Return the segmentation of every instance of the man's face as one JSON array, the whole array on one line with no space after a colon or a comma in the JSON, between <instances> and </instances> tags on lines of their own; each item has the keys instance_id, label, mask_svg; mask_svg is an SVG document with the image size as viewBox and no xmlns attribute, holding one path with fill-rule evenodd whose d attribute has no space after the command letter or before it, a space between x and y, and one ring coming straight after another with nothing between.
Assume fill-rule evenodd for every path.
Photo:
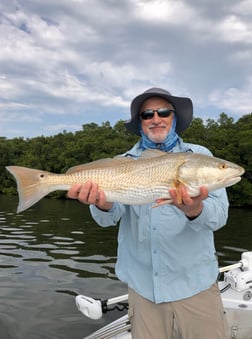
<instances>
[{"instance_id":1,"label":"man's face","mask_svg":"<svg viewBox=\"0 0 252 339\"><path fill-rule=\"evenodd\" d=\"M150 140L156 143L162 143L166 137L171 128L174 115L174 112L168 117L160 117L156 111L152 119L147 120L143 120L140 116L141 122L142 130L146 136L147 135ZM144 101L140 109L140 113L148 109L156 110L160 108L165 108L174 110L174 107L166 100L160 97L152 97Z\"/></svg>"}]
</instances>

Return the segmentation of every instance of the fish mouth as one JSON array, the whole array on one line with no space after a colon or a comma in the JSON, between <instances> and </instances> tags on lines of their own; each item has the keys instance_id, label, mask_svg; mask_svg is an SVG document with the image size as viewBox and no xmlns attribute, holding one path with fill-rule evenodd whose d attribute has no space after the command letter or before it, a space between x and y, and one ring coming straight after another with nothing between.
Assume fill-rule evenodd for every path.
<instances>
[{"instance_id":1,"label":"fish mouth","mask_svg":"<svg viewBox=\"0 0 252 339\"><path fill-rule=\"evenodd\" d=\"M227 180L227 184L226 187L231 186L239 182L240 182L241 178L241 176L237 176L230 178Z\"/></svg>"},{"instance_id":2,"label":"fish mouth","mask_svg":"<svg viewBox=\"0 0 252 339\"><path fill-rule=\"evenodd\" d=\"M245 173L245 169L242 167L240 167L239 170L239 176L241 176Z\"/></svg>"},{"instance_id":3,"label":"fish mouth","mask_svg":"<svg viewBox=\"0 0 252 339\"><path fill-rule=\"evenodd\" d=\"M239 182L240 182L241 178L241 177L245 172L245 170L241 167L240 167L237 172L238 173L228 176L230 177L225 178L224 183L226 182L226 187L231 186Z\"/></svg>"}]
</instances>

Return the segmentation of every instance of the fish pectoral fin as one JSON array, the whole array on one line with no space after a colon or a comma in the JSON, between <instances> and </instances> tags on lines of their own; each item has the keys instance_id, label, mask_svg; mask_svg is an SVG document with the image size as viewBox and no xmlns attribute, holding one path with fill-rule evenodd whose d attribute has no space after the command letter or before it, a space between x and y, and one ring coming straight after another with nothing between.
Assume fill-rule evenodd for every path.
<instances>
[{"instance_id":1,"label":"fish pectoral fin","mask_svg":"<svg viewBox=\"0 0 252 339\"><path fill-rule=\"evenodd\" d=\"M181 188L185 186L185 182L180 179L176 180L175 180L172 185L172 189L176 190L177 198L178 203L181 204L182 204L182 201Z\"/></svg>"},{"instance_id":2,"label":"fish pectoral fin","mask_svg":"<svg viewBox=\"0 0 252 339\"><path fill-rule=\"evenodd\" d=\"M183 160L181 164L178 167L176 173L176 177L172 184L172 188L176 190L177 196L177 201L180 205L182 203L181 188L182 187L186 185L186 183L181 179L180 175L180 171L187 162L187 160Z\"/></svg>"},{"instance_id":3,"label":"fish pectoral fin","mask_svg":"<svg viewBox=\"0 0 252 339\"><path fill-rule=\"evenodd\" d=\"M157 203L151 207L154 208L155 208L159 207L163 205L170 204L172 203L172 199L159 199L156 201Z\"/></svg>"}]
</instances>

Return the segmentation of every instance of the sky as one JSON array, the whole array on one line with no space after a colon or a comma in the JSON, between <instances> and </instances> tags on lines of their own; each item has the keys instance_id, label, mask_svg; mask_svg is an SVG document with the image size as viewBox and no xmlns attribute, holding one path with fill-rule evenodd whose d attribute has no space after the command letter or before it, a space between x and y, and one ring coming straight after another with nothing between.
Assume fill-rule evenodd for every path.
<instances>
[{"instance_id":1,"label":"sky","mask_svg":"<svg viewBox=\"0 0 252 339\"><path fill-rule=\"evenodd\" d=\"M30 138L42 135L46 136L55 135L64 131L73 132L83 129L81 125L94 122L100 125L108 120L112 127L117 121L130 119L130 102L134 97L151 87L159 87L167 89L175 96L191 97L194 105L194 116L204 119L218 119L220 113L224 112L235 120L252 111L252 0L45 0L1 0L0 5L0 137L13 138L17 137Z\"/></svg>"}]
</instances>

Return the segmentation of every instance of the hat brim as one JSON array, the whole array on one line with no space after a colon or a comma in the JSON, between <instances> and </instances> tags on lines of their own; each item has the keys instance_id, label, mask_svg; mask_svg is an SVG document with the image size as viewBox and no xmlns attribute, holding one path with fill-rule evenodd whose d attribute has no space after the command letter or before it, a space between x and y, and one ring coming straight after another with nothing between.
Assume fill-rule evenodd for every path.
<instances>
[{"instance_id":1,"label":"hat brim","mask_svg":"<svg viewBox=\"0 0 252 339\"><path fill-rule=\"evenodd\" d=\"M176 131L178 133L180 133L186 129L190 124L192 120L193 116L193 106L192 102L190 98L182 97L178 97L170 95L163 93L157 93L151 92L153 93L145 93L141 94L134 98L131 104L131 119L126 122L125 126L127 130L137 135L140 135L139 126L139 112L140 108L145 100L152 97L161 97L165 99L172 104L175 110L176 118L177 118Z\"/></svg>"}]
</instances>

